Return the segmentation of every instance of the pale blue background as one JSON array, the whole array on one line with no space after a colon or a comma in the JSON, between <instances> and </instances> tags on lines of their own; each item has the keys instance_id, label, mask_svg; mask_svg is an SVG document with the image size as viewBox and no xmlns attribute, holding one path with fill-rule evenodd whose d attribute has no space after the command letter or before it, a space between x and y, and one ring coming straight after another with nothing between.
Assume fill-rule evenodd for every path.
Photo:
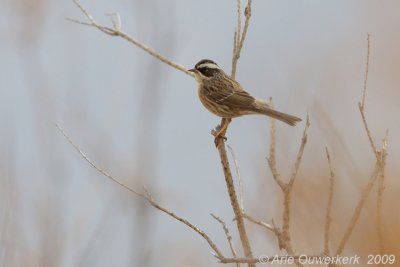
<instances>
[{"instance_id":1,"label":"pale blue background","mask_svg":"<svg viewBox=\"0 0 400 267\"><path fill-rule=\"evenodd\" d=\"M124 40L107 36L96 29L68 22L66 17L86 20L72 1L4 1L0 3L1 38L0 47L0 266L218 266L206 242L185 226L149 206L101 175L86 163L53 125L57 122L98 166L130 185L145 183L157 201L197 225L212 237L228 257L229 251L221 227L208 215L213 212L225 219L237 240L219 159L209 131L220 121L203 108L198 100L195 80L156 60ZM337 171L350 190L364 183L372 169L374 158L363 130L357 105L361 95L364 78L367 33L371 34L371 62L367 100L369 121L378 145L386 129L390 127L390 158L388 164L388 177L400 174L394 163L399 160L399 137L400 32L399 1L276 1L254 0L252 21L239 63L237 78L248 91L261 98L273 97L277 109L305 118L309 112L312 125L301 174L307 180L327 174L324 146L330 147ZM99 22L111 25L104 13L119 12L123 30L172 60L190 68L201 58L211 58L230 73L233 34L236 16L236 1L120 0L116 1L81 1ZM269 140L269 121L266 117L252 116L235 120L228 131L228 142L235 150L245 185L245 206L249 212L266 221L278 216L281 202L279 190L273 182L266 162ZM278 123L278 162L284 176L291 173L304 125L293 128ZM255 255L278 253L276 241L270 234L264 235L256 226L250 230ZM307 251L320 252L321 245L306 241L309 235L299 229L297 246Z\"/></svg>"}]
</instances>

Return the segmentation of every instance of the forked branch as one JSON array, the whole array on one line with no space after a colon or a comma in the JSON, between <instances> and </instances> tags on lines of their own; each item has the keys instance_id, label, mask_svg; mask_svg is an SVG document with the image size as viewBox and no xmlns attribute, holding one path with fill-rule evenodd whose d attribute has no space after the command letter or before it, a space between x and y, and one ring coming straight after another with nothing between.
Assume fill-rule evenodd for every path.
<instances>
[{"instance_id":1,"label":"forked branch","mask_svg":"<svg viewBox=\"0 0 400 267\"><path fill-rule=\"evenodd\" d=\"M370 51L370 36L368 33L367 42L367 55L366 66L362 99L359 103L359 109L364 127L369 140L370 145L376 158L376 163L372 174L367 185L363 189L360 199L356 206L351 219L348 225L336 251L339 255L343 250L360 216L366 200L377 179L380 179L378 191L377 206L377 228L380 247L380 251L383 251L382 217L381 219L382 198L384 185L384 174L387 152L388 131L387 131L382 143L382 148L378 150L372 137L365 114L365 104L369 69Z\"/></svg>"},{"instance_id":2,"label":"forked branch","mask_svg":"<svg viewBox=\"0 0 400 267\"><path fill-rule=\"evenodd\" d=\"M253 258L253 254L251 249L250 244L246 231L241 204L240 206L235 188L233 179L228 160L227 153L224 141L225 130L223 134L215 139L215 143L218 150L225 178L225 180L232 208L235 215L235 220L238 230L244 253L247 259ZM242 47L245 40L251 14L251 7L252 1L248 0L245 13L246 19L242 35L240 29L240 2L237 3L237 10L238 16L237 27L234 38L234 50L232 58L232 78L234 79L236 72L237 61L239 59ZM220 123L220 127L229 126L230 120L223 118ZM255 267L255 263L251 262L247 262L249 267Z\"/></svg>"},{"instance_id":3,"label":"forked branch","mask_svg":"<svg viewBox=\"0 0 400 267\"><path fill-rule=\"evenodd\" d=\"M291 176L288 182L283 181L278 171L276 160L276 132L275 119L271 118L270 137L270 154L268 158L268 163L274 180L280 188L283 194L283 203L282 224L282 228L281 230L274 225L273 228L276 235L278 239L280 249L285 249L289 255L294 254L294 250L291 243L290 226L290 214L291 196L293 185L295 181L303 155L305 146L307 142L307 136L308 129L310 125L309 117L307 116L306 124L303 133L302 139L299 150L297 154L295 165ZM297 266L303 266L299 261L295 261ZM269 104L270 104L272 108L274 107L271 99Z\"/></svg>"},{"instance_id":4,"label":"forked branch","mask_svg":"<svg viewBox=\"0 0 400 267\"><path fill-rule=\"evenodd\" d=\"M206 233L202 230L187 220L177 215L166 208L157 203L153 198L149 192L145 188L142 192L139 190L133 189L122 182L118 179L114 177L95 164L72 140L60 126L56 124L57 128L61 133L74 148L83 158L87 162L97 171L104 176L109 179L113 182L121 186L130 192L139 197L146 200L150 205L159 210L167 214L171 217L180 222L184 224L193 230L205 239L215 254L216 258L223 259L225 258L220 251L216 245Z\"/></svg>"}]
</instances>

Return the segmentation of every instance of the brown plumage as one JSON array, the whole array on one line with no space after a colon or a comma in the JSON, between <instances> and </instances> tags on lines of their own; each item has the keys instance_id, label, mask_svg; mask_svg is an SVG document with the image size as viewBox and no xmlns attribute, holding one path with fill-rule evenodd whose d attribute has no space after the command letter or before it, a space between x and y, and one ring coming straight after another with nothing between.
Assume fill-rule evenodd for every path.
<instances>
[{"instance_id":1,"label":"brown plumage","mask_svg":"<svg viewBox=\"0 0 400 267\"><path fill-rule=\"evenodd\" d=\"M203 59L196 64L194 69L188 70L193 72L198 83L198 94L201 102L209 111L220 117L229 119L245 115L256 114L266 115L274 118L293 126L302 119L297 117L274 110L265 101L255 98L245 91L239 83L232 79L214 62L207 59Z\"/></svg>"}]
</instances>

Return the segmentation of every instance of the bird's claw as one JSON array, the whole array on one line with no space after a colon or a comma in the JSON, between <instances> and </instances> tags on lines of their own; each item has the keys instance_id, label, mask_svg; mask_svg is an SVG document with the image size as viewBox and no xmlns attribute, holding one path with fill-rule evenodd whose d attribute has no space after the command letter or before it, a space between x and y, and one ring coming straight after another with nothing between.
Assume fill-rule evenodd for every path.
<instances>
[{"instance_id":1,"label":"bird's claw","mask_svg":"<svg viewBox=\"0 0 400 267\"><path fill-rule=\"evenodd\" d=\"M211 134L215 137L217 137L219 130L218 132L218 127L216 127L216 128L211 130Z\"/></svg>"},{"instance_id":2,"label":"bird's claw","mask_svg":"<svg viewBox=\"0 0 400 267\"><path fill-rule=\"evenodd\" d=\"M221 127L219 124L216 128L211 131L211 134L215 137L214 140L215 146L218 147L219 142L220 144L220 140L221 138L224 143L227 139L227 137L225 137L223 132L219 129L221 129Z\"/></svg>"},{"instance_id":3,"label":"bird's claw","mask_svg":"<svg viewBox=\"0 0 400 267\"><path fill-rule=\"evenodd\" d=\"M227 140L227 137L219 135L218 135L216 136L215 137L214 142L216 147L218 147L218 145L219 145L221 141L220 141L221 139L223 143L224 142Z\"/></svg>"},{"instance_id":4,"label":"bird's claw","mask_svg":"<svg viewBox=\"0 0 400 267\"><path fill-rule=\"evenodd\" d=\"M221 144L221 139L223 143L224 142L228 139L225 136L228 126L231 121L231 118L223 118L220 125L217 125L211 132L211 134L215 137L214 142L217 148L218 148L218 145Z\"/></svg>"}]
</instances>

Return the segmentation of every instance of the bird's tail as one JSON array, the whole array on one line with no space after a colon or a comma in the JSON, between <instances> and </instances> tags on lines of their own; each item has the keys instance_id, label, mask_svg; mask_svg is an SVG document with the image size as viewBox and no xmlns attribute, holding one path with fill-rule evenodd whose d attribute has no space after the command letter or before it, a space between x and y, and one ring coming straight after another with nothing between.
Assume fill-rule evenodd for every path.
<instances>
[{"instance_id":1,"label":"bird's tail","mask_svg":"<svg viewBox=\"0 0 400 267\"><path fill-rule=\"evenodd\" d=\"M286 123L292 126L295 126L297 122L301 121L301 119L295 116L294 116L284 113L277 111L271 108L270 108L268 104L262 101L256 101L256 104L260 113L271 117Z\"/></svg>"}]
</instances>

